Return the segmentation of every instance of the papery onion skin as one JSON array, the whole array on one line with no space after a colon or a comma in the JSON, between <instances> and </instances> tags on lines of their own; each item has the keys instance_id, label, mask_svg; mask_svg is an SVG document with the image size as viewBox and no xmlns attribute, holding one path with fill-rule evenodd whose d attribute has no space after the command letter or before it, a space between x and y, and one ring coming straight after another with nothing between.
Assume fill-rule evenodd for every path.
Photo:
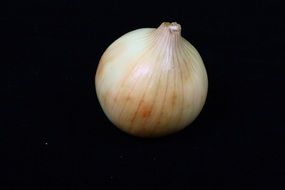
<instances>
[{"instance_id":1,"label":"papery onion skin","mask_svg":"<svg viewBox=\"0 0 285 190\"><path fill-rule=\"evenodd\" d=\"M181 28L179 24L164 22L157 29L151 28L146 28L135 30L124 35L111 44L104 53L101 58L96 72L95 83L97 96L104 112L111 121L120 129L132 135L143 137L158 137L168 135L181 130L187 126L198 116L202 109L206 100L208 85L207 73L202 60L197 50L186 40L180 34Z\"/></svg>"}]
</instances>

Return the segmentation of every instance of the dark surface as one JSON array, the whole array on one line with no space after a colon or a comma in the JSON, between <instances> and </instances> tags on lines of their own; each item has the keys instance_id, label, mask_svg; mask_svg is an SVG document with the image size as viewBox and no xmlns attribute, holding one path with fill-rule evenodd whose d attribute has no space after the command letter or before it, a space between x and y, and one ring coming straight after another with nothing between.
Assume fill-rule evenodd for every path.
<instances>
[{"instance_id":1,"label":"dark surface","mask_svg":"<svg viewBox=\"0 0 285 190\"><path fill-rule=\"evenodd\" d=\"M285 162L284 89L284 19L281 1L251 1L251 3L227 2L196 2L188 5L176 2L155 4L144 2L122 3L118 1L111 3L90 3L75 1L57 1L53 3L46 1L34 3L24 1L10 5L7 13L0 17L1 27L1 45L4 49L1 56L1 77L3 82L1 89L0 166L0 189L22 189L26 187L34 187L38 189L105 189L109 187L117 188L198 189L285 189ZM159 26L162 21L176 21L182 25L182 35L196 47L203 58L209 76L209 91L206 104L201 114L190 127L174 135L157 139L142 139L129 136L115 128L108 120L102 111L96 97L94 82L94 77L98 62L105 49L116 39L125 33L138 28Z\"/></svg>"}]
</instances>

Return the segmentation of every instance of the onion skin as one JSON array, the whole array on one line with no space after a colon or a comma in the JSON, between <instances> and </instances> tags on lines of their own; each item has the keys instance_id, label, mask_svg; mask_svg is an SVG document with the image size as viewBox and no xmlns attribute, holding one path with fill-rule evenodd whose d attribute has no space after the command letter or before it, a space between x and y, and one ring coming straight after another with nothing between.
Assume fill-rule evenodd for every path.
<instances>
[{"instance_id":1,"label":"onion skin","mask_svg":"<svg viewBox=\"0 0 285 190\"><path fill-rule=\"evenodd\" d=\"M101 107L108 118L120 129L129 134L141 137L158 137L168 135L181 130L187 126L198 116L202 109L206 100L208 85L207 73L202 60L197 50L186 40L180 35L181 29L180 24L174 23L162 23L157 29L151 28L146 28L135 30L124 35L111 44L104 53L101 58L96 72L95 81L96 91Z\"/></svg>"}]
</instances>

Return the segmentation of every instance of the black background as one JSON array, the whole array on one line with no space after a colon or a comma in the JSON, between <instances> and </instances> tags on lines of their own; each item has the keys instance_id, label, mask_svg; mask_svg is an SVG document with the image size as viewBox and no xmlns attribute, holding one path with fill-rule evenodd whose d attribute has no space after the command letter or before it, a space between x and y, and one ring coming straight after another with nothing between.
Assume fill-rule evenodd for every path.
<instances>
[{"instance_id":1,"label":"black background","mask_svg":"<svg viewBox=\"0 0 285 190\"><path fill-rule=\"evenodd\" d=\"M0 162L0 181L1 189L22 189L26 187L40 189L105 189L109 187L131 189L143 188L170 189L285 189L285 155L284 151L285 137L283 100L284 96L284 35L285 31L282 0L241 2L235 1L219 1L159 2L135 1L127 3L118 1L108 2L69 0L59 1L13 2L7 7L2 5L1 26L1 74L2 81L1 90ZM138 28L159 26L162 21L176 21L182 25L182 35L198 49L204 61L209 76L209 90L206 104L202 112L192 125L179 133L159 139L145 139L132 137L120 131L110 123L102 111L96 97L94 82L95 73L100 56L111 43L125 33Z\"/></svg>"}]
</instances>

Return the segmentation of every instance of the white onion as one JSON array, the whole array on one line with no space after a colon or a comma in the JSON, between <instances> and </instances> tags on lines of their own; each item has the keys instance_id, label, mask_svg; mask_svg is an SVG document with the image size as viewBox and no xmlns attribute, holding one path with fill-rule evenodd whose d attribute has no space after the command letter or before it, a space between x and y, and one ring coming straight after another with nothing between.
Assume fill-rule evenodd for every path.
<instances>
[{"instance_id":1,"label":"white onion","mask_svg":"<svg viewBox=\"0 0 285 190\"><path fill-rule=\"evenodd\" d=\"M120 129L132 135L143 137L157 137L167 135L173 133L182 129L189 125L199 114L206 100L208 84L207 74L202 60L197 50L186 40L181 35L181 28L179 24L163 22L157 29L151 28L145 28L132 31L124 35L111 44L104 53L101 58L97 70L95 80L96 90L98 98L104 112L111 121Z\"/></svg>"}]
</instances>

